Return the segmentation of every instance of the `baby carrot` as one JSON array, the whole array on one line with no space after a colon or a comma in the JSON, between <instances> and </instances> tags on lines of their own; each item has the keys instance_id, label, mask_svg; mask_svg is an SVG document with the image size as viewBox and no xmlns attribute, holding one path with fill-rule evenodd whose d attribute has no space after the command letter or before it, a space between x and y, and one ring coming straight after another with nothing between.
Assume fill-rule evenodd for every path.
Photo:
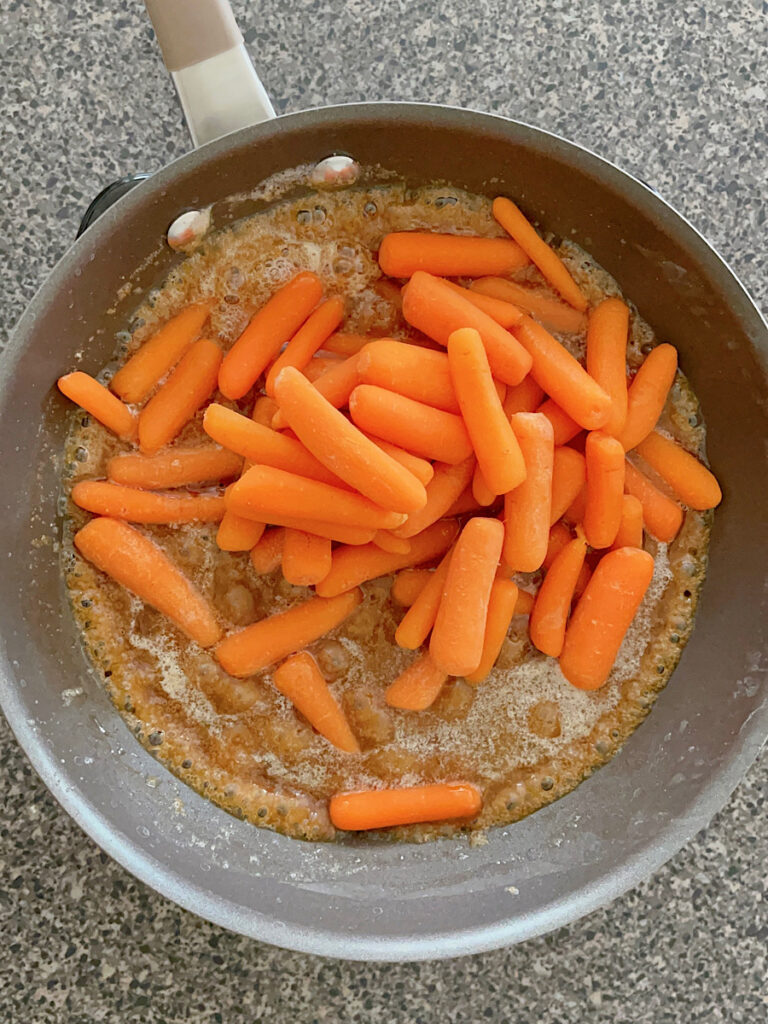
<instances>
[{"instance_id":1,"label":"baby carrot","mask_svg":"<svg viewBox=\"0 0 768 1024\"><path fill-rule=\"evenodd\" d=\"M586 470L584 456L579 452L565 446L555 446L553 464L552 487L552 503L550 519L550 525L558 522L570 507L586 482Z\"/></svg>"},{"instance_id":2,"label":"baby carrot","mask_svg":"<svg viewBox=\"0 0 768 1024\"><path fill-rule=\"evenodd\" d=\"M224 358L219 375L219 389L228 399L238 399L247 393L283 345L290 340L321 298L323 289L322 282L313 272L303 271L276 292L255 315Z\"/></svg>"},{"instance_id":3,"label":"baby carrot","mask_svg":"<svg viewBox=\"0 0 768 1024\"><path fill-rule=\"evenodd\" d=\"M216 656L225 671L236 677L248 677L300 650L335 628L355 611L362 601L362 593L358 588L331 598L314 597L285 611L267 617L225 638L217 647Z\"/></svg>"},{"instance_id":4,"label":"baby carrot","mask_svg":"<svg viewBox=\"0 0 768 1024\"><path fill-rule=\"evenodd\" d=\"M172 449L166 453L149 456L133 453L122 454L112 457L107 464L107 475L110 480L119 484L151 490L186 486L190 484L229 479L238 475L244 462L241 457L229 451L209 446L194 447Z\"/></svg>"},{"instance_id":5,"label":"baby carrot","mask_svg":"<svg viewBox=\"0 0 768 1024\"><path fill-rule=\"evenodd\" d=\"M623 494L621 522L611 549L623 547L643 547L643 509L639 500L631 494Z\"/></svg>"},{"instance_id":6,"label":"baby carrot","mask_svg":"<svg viewBox=\"0 0 768 1024\"><path fill-rule=\"evenodd\" d=\"M513 581L497 578L492 585L484 636L482 656L480 663L475 671L465 676L466 681L474 686L481 683L490 673L499 655L513 617L518 597L518 587Z\"/></svg>"},{"instance_id":7,"label":"baby carrot","mask_svg":"<svg viewBox=\"0 0 768 1024\"><path fill-rule=\"evenodd\" d=\"M281 564L283 548L286 530L280 527L266 530L261 538L250 550L250 558L252 566L258 574L263 575L271 573Z\"/></svg>"},{"instance_id":8,"label":"baby carrot","mask_svg":"<svg viewBox=\"0 0 768 1024\"><path fill-rule=\"evenodd\" d=\"M312 454L342 480L367 498L385 508L406 513L422 508L426 502L425 486L405 468L370 440L340 412L331 405L296 369L289 367L281 372L275 383L275 396L285 420Z\"/></svg>"},{"instance_id":9,"label":"baby carrot","mask_svg":"<svg viewBox=\"0 0 768 1024\"><path fill-rule=\"evenodd\" d=\"M316 379L313 384L316 390L336 409L341 409L348 405L351 392L360 382L358 367L359 353L336 364ZM284 429L287 425L287 420L279 408L272 422L272 427L277 430Z\"/></svg>"},{"instance_id":10,"label":"baby carrot","mask_svg":"<svg viewBox=\"0 0 768 1024\"><path fill-rule=\"evenodd\" d=\"M365 435L387 454L415 476L425 487L434 478L434 469L431 463L425 459L418 457L398 446L370 434Z\"/></svg>"},{"instance_id":11,"label":"baby carrot","mask_svg":"<svg viewBox=\"0 0 768 1024\"><path fill-rule=\"evenodd\" d=\"M614 437L619 437L625 426L627 415L627 381L626 354L629 323L629 308L620 298L610 297L603 300L590 311L588 325L586 363L588 373L611 398L611 411L604 426L605 432Z\"/></svg>"},{"instance_id":12,"label":"baby carrot","mask_svg":"<svg viewBox=\"0 0 768 1024\"><path fill-rule=\"evenodd\" d=\"M429 570L421 569L404 569L396 575L391 588L390 595L395 602L406 608L411 606L428 581L432 574Z\"/></svg>"},{"instance_id":13,"label":"baby carrot","mask_svg":"<svg viewBox=\"0 0 768 1024\"><path fill-rule=\"evenodd\" d=\"M523 483L505 496L504 523L505 527L504 560L515 572L532 572L540 567L546 554L548 544L551 515L554 454L553 433L551 425L545 416L537 413L518 413L511 416L511 423L521 447L527 474Z\"/></svg>"},{"instance_id":14,"label":"baby carrot","mask_svg":"<svg viewBox=\"0 0 768 1024\"><path fill-rule=\"evenodd\" d=\"M91 376L81 371L77 371L60 377L57 383L60 391L123 440L131 440L135 437L137 428L137 418L124 404Z\"/></svg>"},{"instance_id":15,"label":"baby carrot","mask_svg":"<svg viewBox=\"0 0 768 1024\"><path fill-rule=\"evenodd\" d=\"M218 522L223 516L225 509L224 497L219 495L194 495L182 493L146 491L107 482L106 481L79 481L72 489L71 498L76 505L94 514L140 523L153 524L185 523L194 521L209 522Z\"/></svg>"},{"instance_id":16,"label":"baby carrot","mask_svg":"<svg viewBox=\"0 0 768 1024\"><path fill-rule=\"evenodd\" d=\"M391 233L385 236L380 246L378 258L381 269L387 276L397 278L408 278L418 271L426 271L437 276L454 277L474 277L494 274L505 276L513 273L527 264L528 260L518 245L507 239L464 236L428 232L411 231Z\"/></svg>"},{"instance_id":17,"label":"baby carrot","mask_svg":"<svg viewBox=\"0 0 768 1024\"><path fill-rule=\"evenodd\" d=\"M342 525L326 521L273 513L263 517L267 525L296 529L343 544L358 546L366 545L371 543L376 533L376 529ZM228 498L225 494L225 505Z\"/></svg>"},{"instance_id":18,"label":"baby carrot","mask_svg":"<svg viewBox=\"0 0 768 1024\"><path fill-rule=\"evenodd\" d=\"M552 399L548 399L535 410L547 417L553 426L555 445L560 446L566 445L584 429L577 423Z\"/></svg>"},{"instance_id":19,"label":"baby carrot","mask_svg":"<svg viewBox=\"0 0 768 1024\"><path fill-rule=\"evenodd\" d=\"M609 417L611 409L611 398L589 375L581 364L544 328L526 315L513 329L514 334L529 353L533 359L532 374L543 390L574 420L585 429L597 429L603 426Z\"/></svg>"},{"instance_id":20,"label":"baby carrot","mask_svg":"<svg viewBox=\"0 0 768 1024\"><path fill-rule=\"evenodd\" d=\"M222 634L213 611L195 587L159 547L137 530L121 521L109 518L96 518L86 524L74 537L74 544L82 556L145 602L160 611L193 640L205 647L215 644Z\"/></svg>"},{"instance_id":21,"label":"baby carrot","mask_svg":"<svg viewBox=\"0 0 768 1024\"><path fill-rule=\"evenodd\" d=\"M586 483L586 468L585 470L585 479L584 483L574 499L565 512L562 518L567 522L575 525L579 525L583 524L586 507L587 488Z\"/></svg>"},{"instance_id":22,"label":"baby carrot","mask_svg":"<svg viewBox=\"0 0 768 1024\"><path fill-rule=\"evenodd\" d=\"M303 370L317 351L342 321L344 314L344 301L337 296L323 301L314 311L291 339L286 347L271 366L265 381L265 390L269 396L273 397L275 380L283 368L290 366Z\"/></svg>"},{"instance_id":23,"label":"baby carrot","mask_svg":"<svg viewBox=\"0 0 768 1024\"><path fill-rule=\"evenodd\" d=\"M405 788L373 790L335 794L329 802L329 812L332 823L338 828L345 831L360 831L408 824L476 817L482 808L482 795L474 785L462 783L444 783Z\"/></svg>"},{"instance_id":24,"label":"baby carrot","mask_svg":"<svg viewBox=\"0 0 768 1024\"><path fill-rule=\"evenodd\" d=\"M625 467L625 491L640 500L643 510L643 522L646 530L659 540L666 543L671 542L678 533L683 521L683 512L679 505L660 491L650 480L627 460Z\"/></svg>"},{"instance_id":25,"label":"baby carrot","mask_svg":"<svg viewBox=\"0 0 768 1024\"><path fill-rule=\"evenodd\" d=\"M452 290L445 281L422 272L417 272L404 290L403 303L403 315L407 322L443 346L447 345L448 338L456 330L470 326L480 333L494 377L506 384L513 385L520 383L530 370L531 358L513 335L466 299Z\"/></svg>"},{"instance_id":26,"label":"baby carrot","mask_svg":"<svg viewBox=\"0 0 768 1024\"><path fill-rule=\"evenodd\" d=\"M370 336L353 333L341 332L335 332L328 338L324 342L321 350L347 357L354 355L370 342L377 339Z\"/></svg>"},{"instance_id":27,"label":"baby carrot","mask_svg":"<svg viewBox=\"0 0 768 1024\"><path fill-rule=\"evenodd\" d=\"M446 515L448 510L471 481L475 463L474 456L470 458L456 465L436 463L433 480L426 486L427 502L423 508L410 514L403 525L394 530L395 536L406 539L410 539L420 533L429 526Z\"/></svg>"},{"instance_id":28,"label":"baby carrot","mask_svg":"<svg viewBox=\"0 0 768 1024\"><path fill-rule=\"evenodd\" d=\"M144 407L139 416L138 433L141 450L146 454L153 454L173 439L193 416L215 389L222 356L221 350L217 344L206 339L201 339L193 344L168 379Z\"/></svg>"},{"instance_id":29,"label":"baby carrot","mask_svg":"<svg viewBox=\"0 0 768 1024\"><path fill-rule=\"evenodd\" d=\"M269 522L270 513L287 518L302 513L310 518L315 517L325 522L357 527L379 529L392 529L402 524L406 517L402 514L384 509L358 494L266 465L253 465L227 492L227 507L237 514L263 522Z\"/></svg>"},{"instance_id":30,"label":"baby carrot","mask_svg":"<svg viewBox=\"0 0 768 1024\"><path fill-rule=\"evenodd\" d=\"M518 244L528 257L537 267L547 282L575 309L584 312L587 308L587 301L565 265L550 246L545 242L515 204L509 198L499 197L493 201L493 215L499 223Z\"/></svg>"},{"instance_id":31,"label":"baby carrot","mask_svg":"<svg viewBox=\"0 0 768 1024\"><path fill-rule=\"evenodd\" d=\"M625 468L624 450L620 442L603 431L592 431L587 436L585 451L587 490L583 523L586 539L590 546L598 549L610 547L614 542L621 520L624 488Z\"/></svg>"},{"instance_id":32,"label":"baby carrot","mask_svg":"<svg viewBox=\"0 0 768 1024\"><path fill-rule=\"evenodd\" d=\"M485 482L494 494L505 494L519 485L525 478L526 470L519 444L494 387L493 379L482 339L476 330L470 328L457 330L449 337L447 349L452 381L463 418Z\"/></svg>"},{"instance_id":33,"label":"baby carrot","mask_svg":"<svg viewBox=\"0 0 768 1024\"><path fill-rule=\"evenodd\" d=\"M333 551L331 572L317 586L317 593L322 596L329 597L342 593L366 581L390 574L404 568L428 563L444 554L453 542L458 531L458 526L454 520L437 522L412 539L411 549L407 555L385 552L372 544L357 547L347 546L337 548Z\"/></svg>"},{"instance_id":34,"label":"baby carrot","mask_svg":"<svg viewBox=\"0 0 768 1024\"><path fill-rule=\"evenodd\" d=\"M250 550L260 542L265 530L265 524L246 519L226 510L217 530L216 543L220 550L232 552Z\"/></svg>"},{"instance_id":35,"label":"baby carrot","mask_svg":"<svg viewBox=\"0 0 768 1024\"><path fill-rule=\"evenodd\" d=\"M573 600L575 587L583 566L586 554L586 542L581 536L569 541L554 559L538 591L530 617L529 632L533 644L543 653L554 658L560 657L565 639L567 621Z\"/></svg>"},{"instance_id":36,"label":"baby carrot","mask_svg":"<svg viewBox=\"0 0 768 1024\"><path fill-rule=\"evenodd\" d=\"M572 539L572 535L570 530L564 523L556 523L550 530L547 552L543 561L542 566L545 570L549 568L557 555Z\"/></svg>"},{"instance_id":37,"label":"baby carrot","mask_svg":"<svg viewBox=\"0 0 768 1024\"><path fill-rule=\"evenodd\" d=\"M437 568L432 574L424 587L404 616L395 632L395 641L400 647L415 650L424 643L435 623L449 569L452 551L450 549L444 556Z\"/></svg>"},{"instance_id":38,"label":"baby carrot","mask_svg":"<svg viewBox=\"0 0 768 1024\"><path fill-rule=\"evenodd\" d=\"M650 352L636 374L628 390L628 405L625 426L619 437L626 451L631 450L645 438L656 426L675 378L678 362L677 350L670 344L660 344Z\"/></svg>"},{"instance_id":39,"label":"baby carrot","mask_svg":"<svg viewBox=\"0 0 768 1024\"><path fill-rule=\"evenodd\" d=\"M501 326L507 329L519 321L521 311L513 304L463 287L451 281L446 281L449 287L485 313Z\"/></svg>"},{"instance_id":40,"label":"baby carrot","mask_svg":"<svg viewBox=\"0 0 768 1024\"><path fill-rule=\"evenodd\" d=\"M653 430L634 450L665 480L680 501L692 508L698 510L710 509L718 505L722 499L722 492L714 475L694 456L673 440Z\"/></svg>"},{"instance_id":41,"label":"baby carrot","mask_svg":"<svg viewBox=\"0 0 768 1024\"><path fill-rule=\"evenodd\" d=\"M313 383L329 370L338 367L344 361L342 358L333 356L325 357L315 356L301 369L306 379Z\"/></svg>"},{"instance_id":42,"label":"baby carrot","mask_svg":"<svg viewBox=\"0 0 768 1024\"><path fill-rule=\"evenodd\" d=\"M487 507L493 504L498 496L497 492L487 484L479 464L475 465L472 481L472 493L474 498L480 506Z\"/></svg>"},{"instance_id":43,"label":"baby carrot","mask_svg":"<svg viewBox=\"0 0 768 1024\"><path fill-rule=\"evenodd\" d=\"M496 575L504 540L504 526L496 519L472 518L464 527L453 550L430 643L430 652L435 663L451 675L462 676L475 671L481 662L491 588Z\"/></svg>"},{"instance_id":44,"label":"baby carrot","mask_svg":"<svg viewBox=\"0 0 768 1024\"><path fill-rule=\"evenodd\" d=\"M465 489L447 510L444 514L443 518L450 518L465 515L469 513L480 512L485 510L485 506L480 505L474 497L471 485Z\"/></svg>"},{"instance_id":45,"label":"baby carrot","mask_svg":"<svg viewBox=\"0 0 768 1024\"><path fill-rule=\"evenodd\" d=\"M638 548L623 548L608 553L600 560L576 606L567 629L560 660L560 668L566 679L579 689L592 690L599 688L606 682L624 637L652 579L654 567L653 556Z\"/></svg>"},{"instance_id":46,"label":"baby carrot","mask_svg":"<svg viewBox=\"0 0 768 1024\"><path fill-rule=\"evenodd\" d=\"M514 387L508 388L503 404L505 414L509 417L517 412L535 412L544 400L545 396L543 390L529 373L522 382Z\"/></svg>"},{"instance_id":47,"label":"baby carrot","mask_svg":"<svg viewBox=\"0 0 768 1024\"><path fill-rule=\"evenodd\" d=\"M110 383L110 388L125 401L131 403L141 403L148 395L156 384L175 366L194 340L198 337L209 314L209 307L203 303L189 306L170 320L136 351L117 372Z\"/></svg>"},{"instance_id":48,"label":"baby carrot","mask_svg":"<svg viewBox=\"0 0 768 1024\"><path fill-rule=\"evenodd\" d=\"M305 651L288 657L273 673L273 684L327 741L346 753L360 753L359 745L340 706L332 694L313 657Z\"/></svg>"},{"instance_id":49,"label":"baby carrot","mask_svg":"<svg viewBox=\"0 0 768 1024\"><path fill-rule=\"evenodd\" d=\"M285 531L282 554L282 571L286 582L299 586L313 586L327 575L331 567L331 540L303 531L289 528Z\"/></svg>"},{"instance_id":50,"label":"baby carrot","mask_svg":"<svg viewBox=\"0 0 768 1024\"><path fill-rule=\"evenodd\" d=\"M535 600L535 596L527 591L520 589L518 592L518 597L514 612L514 616L527 616L531 613Z\"/></svg>"},{"instance_id":51,"label":"baby carrot","mask_svg":"<svg viewBox=\"0 0 768 1024\"><path fill-rule=\"evenodd\" d=\"M549 330L558 333L581 333L586 327L587 322L584 314L541 290L523 286L515 282L497 277L485 277L471 282L470 289L475 292L513 304L537 320Z\"/></svg>"},{"instance_id":52,"label":"baby carrot","mask_svg":"<svg viewBox=\"0 0 768 1024\"><path fill-rule=\"evenodd\" d=\"M355 388L349 400L350 413L353 421L362 431L375 434L424 458L455 464L462 462L472 455L472 445L465 426L460 416L440 410L376 386L363 384Z\"/></svg>"},{"instance_id":53,"label":"baby carrot","mask_svg":"<svg viewBox=\"0 0 768 1024\"><path fill-rule=\"evenodd\" d=\"M391 707L406 710L416 711L425 710L433 704L448 678L447 674L434 663L429 653L425 651L401 673L385 691L385 702Z\"/></svg>"},{"instance_id":54,"label":"baby carrot","mask_svg":"<svg viewBox=\"0 0 768 1024\"><path fill-rule=\"evenodd\" d=\"M273 399L266 396L260 396L256 398L251 415L252 421L262 426L271 427L272 420L278 409L277 403Z\"/></svg>"},{"instance_id":55,"label":"baby carrot","mask_svg":"<svg viewBox=\"0 0 768 1024\"><path fill-rule=\"evenodd\" d=\"M384 551L399 554L408 554L410 550L410 541L396 536L391 531L381 530L377 530L371 542Z\"/></svg>"}]
</instances>

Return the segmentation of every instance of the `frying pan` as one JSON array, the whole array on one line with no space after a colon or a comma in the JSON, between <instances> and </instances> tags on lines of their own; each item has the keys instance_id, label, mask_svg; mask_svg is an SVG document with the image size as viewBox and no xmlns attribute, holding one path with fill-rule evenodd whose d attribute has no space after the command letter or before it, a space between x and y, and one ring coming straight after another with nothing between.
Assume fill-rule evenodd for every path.
<instances>
[{"instance_id":1,"label":"frying pan","mask_svg":"<svg viewBox=\"0 0 768 1024\"><path fill-rule=\"evenodd\" d=\"M0 576L2 706L20 743L57 800L102 848L142 880L188 909L222 926L291 949L353 959L400 960L448 957L493 948L547 932L607 902L666 862L724 804L766 736L766 559L768 523L766 325L735 276L695 229L644 184L575 144L521 123L465 110L418 104L363 104L312 110L233 130L270 112L225 4L184 0L204 21L180 37L184 21L164 21L150 6L197 142L228 131L135 187L102 215L64 255L23 316L0 364L0 463L15 485L0 496L4 570ZM236 820L180 783L141 747L109 700L81 649L61 581L54 540L60 535L59 480L61 451L71 412L51 388L57 376L77 365L96 372L111 358L115 332L123 328L144 291L161 281L178 259L163 242L167 227L181 211L211 206L217 227L260 208L253 186L279 170L316 162L336 152L385 168L412 185L441 179L476 193L512 195L549 230L575 238L617 279L662 340L674 342L708 420L709 456L726 494L715 519L708 576L692 641L652 713L612 761L570 794L516 825L491 831L484 846L460 840L394 845L363 837L329 845L298 842ZM239 107L228 106L226 81L239 81ZM204 87L212 68L218 88ZM209 109L215 93L223 109ZM161 0L167 12L178 0Z\"/></svg>"}]
</instances>

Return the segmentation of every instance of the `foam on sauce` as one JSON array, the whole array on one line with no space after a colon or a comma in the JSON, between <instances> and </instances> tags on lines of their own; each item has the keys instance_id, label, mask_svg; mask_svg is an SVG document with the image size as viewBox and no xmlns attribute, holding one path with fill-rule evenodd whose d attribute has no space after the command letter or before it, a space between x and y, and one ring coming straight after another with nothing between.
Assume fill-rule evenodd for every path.
<instances>
[{"instance_id":1,"label":"foam on sauce","mask_svg":"<svg viewBox=\"0 0 768 1024\"><path fill-rule=\"evenodd\" d=\"M656 560L653 582L624 643L608 683L596 693L579 691L564 680L557 663L535 651L527 639L527 619L515 618L495 670L480 687L452 680L430 710L414 714L385 707L384 688L415 656L394 645L394 631L403 613L389 598L389 580L366 583L364 604L338 630L312 647L364 750L360 757L342 754L319 737L272 686L269 671L246 681L229 678L211 655L189 641L161 616L102 575L73 551L70 536L87 517L69 504L62 560L72 602L89 656L140 740L180 777L235 814L300 838L329 839L335 835L326 811L328 796L342 789L464 779L484 789L484 809L470 830L517 820L563 794L611 756L647 713L672 670L689 635L706 563L709 515L687 511L682 531L670 547L646 541ZM382 280L375 256L381 237L390 230L417 229L500 236L488 199L436 186L411 192L400 185L350 188L279 202L280 182L268 194L275 205L209 237L137 311L130 334L121 334L111 372L160 325L190 302L205 300L213 305L208 333L228 347L271 293L302 269L312 269L324 279L328 292L347 296L345 330L408 338L417 337L400 316L395 288ZM188 574L214 606L229 632L308 598L308 589L287 585L279 573L257 577L246 554L227 554L215 547L215 527L198 525L142 527ZM76 417L67 447L65 490L79 479L104 476L107 459L127 447L81 413ZM695 397L679 374L660 427L697 453L703 451L704 434ZM591 302L620 293L617 283L572 242L563 242L559 251ZM656 339L633 309L628 362L636 368ZM413 826L390 831L391 836L418 840L455 833L456 826ZM200 415L182 431L179 444L204 442ZM560 335L575 355L583 354L584 336ZM517 279L542 284L536 270L526 269ZM518 580L523 586L538 582L535 574Z\"/></svg>"}]
</instances>

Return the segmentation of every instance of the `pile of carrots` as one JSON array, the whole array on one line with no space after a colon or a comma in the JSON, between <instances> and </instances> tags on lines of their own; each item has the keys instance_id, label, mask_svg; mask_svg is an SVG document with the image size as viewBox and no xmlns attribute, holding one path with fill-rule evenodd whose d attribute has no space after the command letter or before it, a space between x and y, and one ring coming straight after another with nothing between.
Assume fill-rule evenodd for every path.
<instances>
[{"instance_id":1,"label":"pile of carrots","mask_svg":"<svg viewBox=\"0 0 768 1024\"><path fill-rule=\"evenodd\" d=\"M643 548L644 531L668 543L682 526L683 508L710 509L722 498L716 479L694 456L655 429L677 371L677 352L667 343L653 349L630 382L627 375L628 307L616 297L591 307L566 267L509 199L498 198L492 211L509 238L481 238L401 231L384 237L378 257L383 273L402 282L402 314L420 340L372 339L342 332L344 301L325 297L318 276L302 271L271 297L225 354L216 341L201 337L210 311L205 303L189 306L143 344L105 387L82 372L61 377L59 389L135 449L110 459L106 480L81 481L72 488L72 502L95 515L74 537L80 554L166 616L238 678L275 666L273 684L329 743L353 756L361 751L352 730L307 647L341 624L359 606L366 581L395 574L391 596L406 609L395 635L398 646L418 653L385 693L387 705L415 713L430 707L450 676L479 686L494 667L514 615L529 614L531 640L576 686L590 691L605 684L622 641L651 581L655 562ZM218 522L217 542L223 550L248 552L256 573L281 570L290 583L315 589L302 603L225 636L210 605L156 543L130 524L191 522ZM330 802L331 821L344 830L476 816L482 799L476 787L460 783L336 795ZM215 445L185 448L172 442L204 405L203 428ZM552 334L587 328L585 367ZM549 289L521 286L509 277L533 263ZM536 594L517 588L513 574L544 572ZM199 493L185 488L228 482L226 489ZM254 394L250 417L231 407ZM635 451L657 480L625 457ZM470 279L468 288L446 278Z\"/></svg>"}]
</instances>

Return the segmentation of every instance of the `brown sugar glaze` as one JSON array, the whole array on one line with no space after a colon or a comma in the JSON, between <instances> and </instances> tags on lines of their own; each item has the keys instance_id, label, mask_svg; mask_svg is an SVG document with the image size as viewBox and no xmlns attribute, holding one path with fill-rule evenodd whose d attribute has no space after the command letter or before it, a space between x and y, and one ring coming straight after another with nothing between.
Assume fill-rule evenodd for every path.
<instances>
[{"instance_id":1,"label":"brown sugar glaze","mask_svg":"<svg viewBox=\"0 0 768 1024\"><path fill-rule=\"evenodd\" d=\"M138 739L179 777L229 812L294 837L327 841L337 835L327 816L327 798L340 790L454 780L477 783L485 797L481 815L469 825L410 826L389 831L389 836L417 841L516 821L564 794L611 757L643 719L674 668L692 628L698 594L705 572L711 514L687 511L680 535L668 546L645 540L657 563L653 581L607 684L597 692L582 692L565 681L556 662L538 653L527 639L527 618L515 618L494 672L478 687L451 680L431 709L416 713L387 708L383 690L415 656L396 647L393 633L404 611L389 599L390 578L365 584L363 606L337 630L310 648L345 711L362 748L361 756L342 754L320 737L273 687L269 671L243 681L226 676L211 653L198 648L165 619L76 555L70 537L88 517L69 504L64 533L63 564L72 605L88 656ZM420 229L492 236L501 233L490 213L490 200L443 186L410 191L398 184L315 193L297 200L278 200L264 211L210 235L137 310L133 335L124 334L117 356L118 363L187 303L205 300L213 305L208 334L227 348L265 300L300 269L312 269L325 281L327 294L342 294L348 303L344 330L406 338L416 337L398 312L398 288L382 279L375 256L382 236L392 230ZM142 527L192 579L213 604L228 632L308 598L310 590L285 583L280 572L258 577L246 553L226 554L215 546L216 526ZM66 491L79 479L104 476L107 458L128 448L89 418L78 414L67 443L64 478ZM660 426L697 454L703 453L704 435L697 400L679 373ZM592 304L620 287L576 245L562 241L557 249ZM656 339L633 308L628 362L635 369ZM177 444L204 443L200 414L184 430ZM583 354L584 335L558 335L575 354ZM527 268L517 280L542 284L537 271ZM539 582L535 574L517 579L527 589ZM234 406L249 412L252 396Z\"/></svg>"}]
</instances>

